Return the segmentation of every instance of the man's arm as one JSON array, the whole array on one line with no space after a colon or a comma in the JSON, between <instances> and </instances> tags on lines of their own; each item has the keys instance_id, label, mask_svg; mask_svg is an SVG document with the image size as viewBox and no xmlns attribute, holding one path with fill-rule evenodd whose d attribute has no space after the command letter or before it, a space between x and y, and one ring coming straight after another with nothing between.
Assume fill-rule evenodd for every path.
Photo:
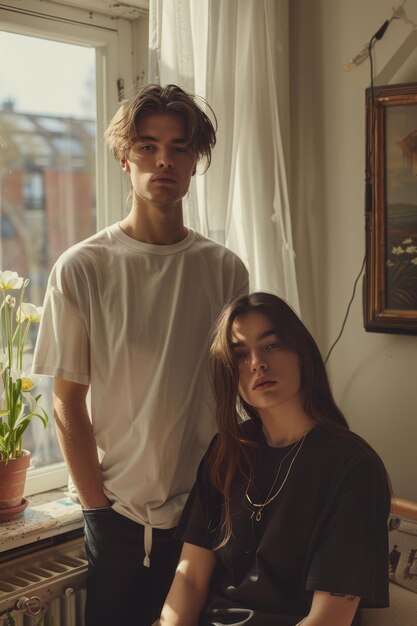
<instances>
[{"instance_id":1,"label":"man's arm","mask_svg":"<svg viewBox=\"0 0 417 626\"><path fill-rule=\"evenodd\" d=\"M180 559L172 585L162 610L159 626L197 626L200 614L207 600L208 590L215 563L215 558L212 551L192 544L185 543L181 553Z\"/></svg>"},{"instance_id":2,"label":"man's arm","mask_svg":"<svg viewBox=\"0 0 417 626\"><path fill-rule=\"evenodd\" d=\"M103 491L101 472L93 429L87 412L86 398L89 387L84 385L55 377L54 388L54 409L57 437L70 474L74 483L81 505L85 508L98 508L111 506Z\"/></svg>"},{"instance_id":3,"label":"man's arm","mask_svg":"<svg viewBox=\"0 0 417 626\"><path fill-rule=\"evenodd\" d=\"M351 626L353 620L361 597L338 594L332 594L328 592L320 591L315 591L313 597L311 608L308 616L296 626Z\"/></svg>"}]
</instances>

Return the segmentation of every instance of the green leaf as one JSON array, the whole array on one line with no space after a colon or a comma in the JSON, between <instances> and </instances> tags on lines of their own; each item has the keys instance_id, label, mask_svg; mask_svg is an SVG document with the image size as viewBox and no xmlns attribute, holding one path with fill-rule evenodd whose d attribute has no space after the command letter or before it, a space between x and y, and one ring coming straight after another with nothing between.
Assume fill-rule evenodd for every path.
<instances>
[{"instance_id":1,"label":"green leaf","mask_svg":"<svg viewBox=\"0 0 417 626\"><path fill-rule=\"evenodd\" d=\"M20 440L24 433L30 422L30 420L29 419L26 423L22 424L17 428L15 430L15 439L17 443Z\"/></svg>"},{"instance_id":2,"label":"green leaf","mask_svg":"<svg viewBox=\"0 0 417 626\"><path fill-rule=\"evenodd\" d=\"M21 415L16 421L15 425L15 429L20 429L23 425L25 430L33 417L38 417L42 422L45 428L47 426L48 418L47 414L43 415L39 413L35 412L33 413L28 414L24 415Z\"/></svg>"}]
</instances>

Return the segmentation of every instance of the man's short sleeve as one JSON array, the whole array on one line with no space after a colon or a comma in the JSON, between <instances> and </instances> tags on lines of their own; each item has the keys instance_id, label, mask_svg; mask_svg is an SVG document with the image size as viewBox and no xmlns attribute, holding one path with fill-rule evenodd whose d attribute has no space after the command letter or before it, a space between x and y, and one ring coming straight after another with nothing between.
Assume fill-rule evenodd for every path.
<instances>
[{"instance_id":1,"label":"man's short sleeve","mask_svg":"<svg viewBox=\"0 0 417 626\"><path fill-rule=\"evenodd\" d=\"M390 507L390 492L384 467L378 456L370 450L363 459L355 465L344 480L328 511L324 512L324 521L315 543L306 578L306 590L311 591L318 590L360 596L362 607L381 607L388 606L388 547L387 524Z\"/></svg>"},{"instance_id":2,"label":"man's short sleeve","mask_svg":"<svg viewBox=\"0 0 417 626\"><path fill-rule=\"evenodd\" d=\"M77 383L88 385L90 381L89 339L85 321L79 310L63 294L50 284L45 297L43 313L34 354L33 369L34 373L62 378Z\"/></svg>"}]
</instances>

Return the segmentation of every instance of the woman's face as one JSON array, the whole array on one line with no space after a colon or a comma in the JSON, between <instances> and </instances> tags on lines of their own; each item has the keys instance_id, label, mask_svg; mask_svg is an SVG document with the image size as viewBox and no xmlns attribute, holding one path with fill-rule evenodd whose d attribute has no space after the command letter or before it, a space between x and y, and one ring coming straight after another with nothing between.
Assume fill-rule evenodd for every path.
<instances>
[{"instance_id":1,"label":"woman's face","mask_svg":"<svg viewBox=\"0 0 417 626\"><path fill-rule=\"evenodd\" d=\"M239 367L239 393L246 402L260 411L277 407L284 407L295 403L300 404L300 389L301 381L300 360L296 352L286 347L276 332L270 320L265 314L258 312L250 312L235 319L232 325L232 345Z\"/></svg>"}]
</instances>

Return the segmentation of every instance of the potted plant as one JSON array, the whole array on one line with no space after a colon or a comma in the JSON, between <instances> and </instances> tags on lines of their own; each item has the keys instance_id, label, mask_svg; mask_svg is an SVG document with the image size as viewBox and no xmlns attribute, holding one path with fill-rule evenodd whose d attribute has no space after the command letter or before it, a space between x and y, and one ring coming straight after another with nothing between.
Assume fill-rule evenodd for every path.
<instances>
[{"instance_id":1,"label":"potted plant","mask_svg":"<svg viewBox=\"0 0 417 626\"><path fill-rule=\"evenodd\" d=\"M33 396L32 392L40 378L24 370L23 365L24 352L31 324L40 322L42 309L30 303L24 302L24 293L30 281L11 271L0 271L0 294L2 298L0 308L0 371L3 383L3 392L0 403L0 520L4 521L16 517L28 503L22 499L27 469L30 464L30 452L23 449L22 438L33 417L38 417L46 428L48 420L47 412L38 404L41 394Z\"/></svg>"}]
</instances>

